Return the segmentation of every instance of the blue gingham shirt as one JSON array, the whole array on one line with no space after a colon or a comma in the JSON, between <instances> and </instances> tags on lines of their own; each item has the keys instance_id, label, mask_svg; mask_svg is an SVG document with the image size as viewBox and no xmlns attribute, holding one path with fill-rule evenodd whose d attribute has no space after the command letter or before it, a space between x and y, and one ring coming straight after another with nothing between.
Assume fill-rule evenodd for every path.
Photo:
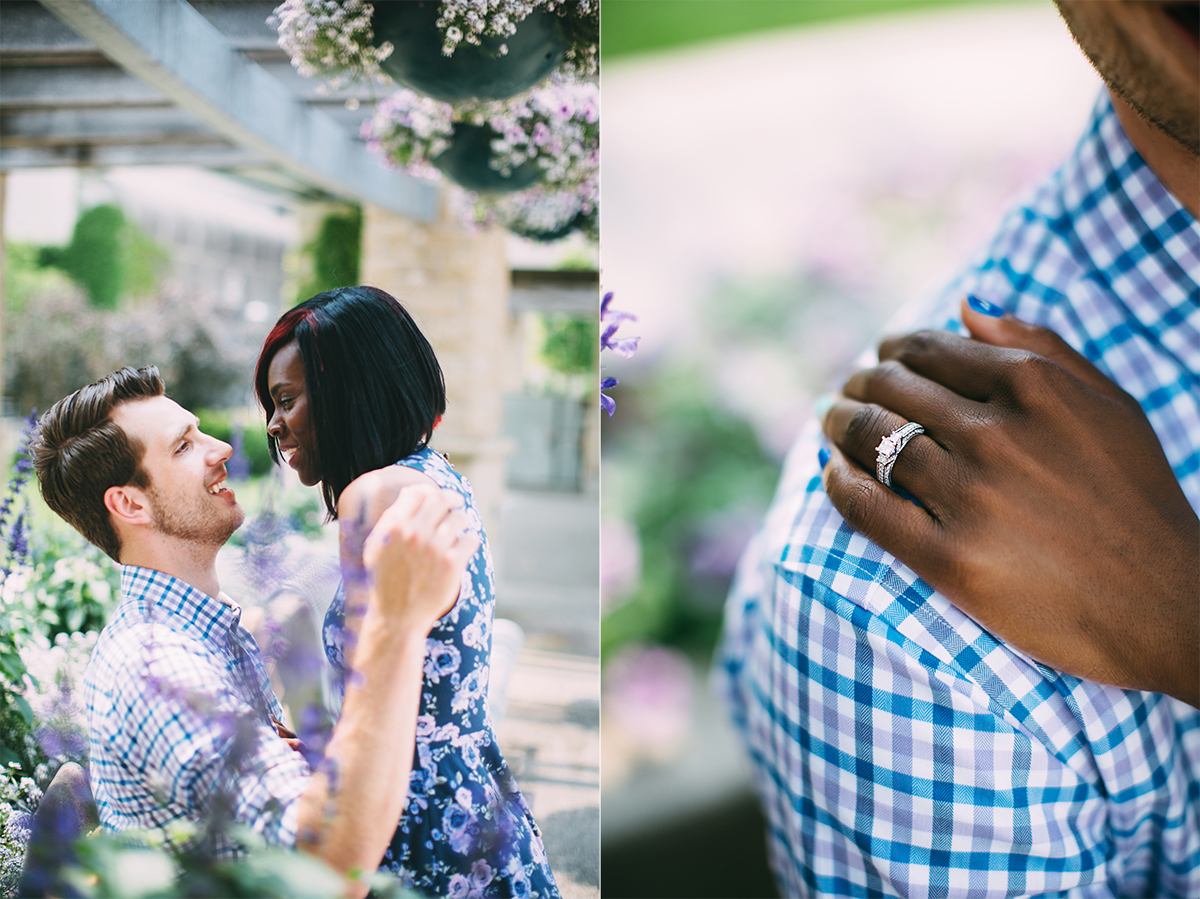
<instances>
[{"instance_id":1,"label":"blue gingham shirt","mask_svg":"<svg viewBox=\"0 0 1200 899\"><path fill-rule=\"evenodd\" d=\"M271 844L295 846L299 798L312 778L305 759L278 736L271 719L280 719L283 711L270 685L258 647L240 622L241 610L162 572L133 566L121 566L122 601L100 635L85 674L84 699L88 716L90 781L103 826L117 831L163 828L175 821L204 822L219 795L228 797L235 820L261 834ZM223 857L237 856L240 847L221 837L216 850Z\"/></svg>"},{"instance_id":2,"label":"blue gingham shirt","mask_svg":"<svg viewBox=\"0 0 1200 899\"><path fill-rule=\"evenodd\" d=\"M824 494L818 472L819 429L813 425L792 450L768 520L745 554L728 603L719 670L735 722L743 733L768 819L769 856L785 896L1014 896L1018 895L1200 897L1200 711L1167 696L1101 686L1055 672L994 638L892 556L847 526ZM1057 332L1141 403L1193 508L1200 500L1200 228L1133 150L1104 94L1074 155L1021 206L1007 216L986 252L914 324L955 327L958 301L968 291Z\"/></svg>"}]
</instances>

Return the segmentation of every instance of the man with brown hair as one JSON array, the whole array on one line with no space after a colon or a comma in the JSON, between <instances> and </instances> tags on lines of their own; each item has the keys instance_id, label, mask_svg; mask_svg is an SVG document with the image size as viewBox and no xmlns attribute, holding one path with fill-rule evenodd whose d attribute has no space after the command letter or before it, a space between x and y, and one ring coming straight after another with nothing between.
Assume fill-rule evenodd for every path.
<instances>
[{"instance_id":1,"label":"man with brown hair","mask_svg":"<svg viewBox=\"0 0 1200 899\"><path fill-rule=\"evenodd\" d=\"M257 645L240 623L241 609L220 590L215 564L217 553L245 516L225 478L231 446L201 432L196 417L167 397L155 366L116 372L57 402L41 420L32 451L46 503L122 566L122 600L99 638L85 678L92 786L103 825L116 830L162 828L174 822L230 819L250 827L271 843L306 848L349 877L347 892L362 895L366 888L352 873L377 869L408 789L426 633L454 603L463 571L476 546L453 496L433 488L407 488L382 516L364 545L362 561L374 577L354 656L360 676L348 687L339 721L316 772L280 733L281 708L268 681ZM219 857L236 855L240 848L219 832L209 831L210 847Z\"/></svg>"}]
</instances>

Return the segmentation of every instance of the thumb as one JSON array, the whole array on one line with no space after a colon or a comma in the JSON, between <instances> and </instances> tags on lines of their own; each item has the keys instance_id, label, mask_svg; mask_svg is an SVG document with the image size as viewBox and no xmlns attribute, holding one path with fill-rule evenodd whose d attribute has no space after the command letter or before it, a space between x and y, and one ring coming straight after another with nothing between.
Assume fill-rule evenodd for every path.
<instances>
[{"instance_id":1,"label":"thumb","mask_svg":"<svg viewBox=\"0 0 1200 899\"><path fill-rule=\"evenodd\" d=\"M1005 312L996 305L969 294L961 302L962 319L973 339L995 346L1028 351L1052 360L1093 389L1108 396L1124 400L1126 394L1084 357L1070 346L1056 333L1048 328L1025 322Z\"/></svg>"}]
</instances>

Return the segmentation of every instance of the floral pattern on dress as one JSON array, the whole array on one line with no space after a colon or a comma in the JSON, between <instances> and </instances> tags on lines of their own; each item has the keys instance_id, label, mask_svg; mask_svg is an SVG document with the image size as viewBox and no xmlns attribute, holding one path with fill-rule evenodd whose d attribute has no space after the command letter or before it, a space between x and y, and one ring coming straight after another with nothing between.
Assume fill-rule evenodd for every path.
<instances>
[{"instance_id":1,"label":"floral pattern on dress","mask_svg":"<svg viewBox=\"0 0 1200 899\"><path fill-rule=\"evenodd\" d=\"M406 806L381 866L407 885L430 896L475 899L516 896L522 899L553 899L560 894L548 864L539 829L495 742L487 702L494 599L494 571L490 551L469 483L439 454L427 447L396 463L422 472L440 486L461 493L470 526L480 535L480 547L467 566L456 605L431 631L427 640L421 703L416 731L416 746ZM334 673L334 689L340 701L346 674L343 650L344 588L340 586L323 622L323 644Z\"/></svg>"}]
</instances>

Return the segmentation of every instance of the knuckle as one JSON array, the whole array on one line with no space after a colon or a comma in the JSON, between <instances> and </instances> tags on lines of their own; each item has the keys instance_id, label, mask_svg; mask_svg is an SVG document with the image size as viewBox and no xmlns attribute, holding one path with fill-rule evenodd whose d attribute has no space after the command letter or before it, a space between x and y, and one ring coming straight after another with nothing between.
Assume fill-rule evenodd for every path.
<instances>
[{"instance_id":1,"label":"knuckle","mask_svg":"<svg viewBox=\"0 0 1200 899\"><path fill-rule=\"evenodd\" d=\"M1028 350L1018 352L1010 364L1009 371L1009 378L1016 387L1032 388L1040 385L1053 378L1060 367L1045 356Z\"/></svg>"},{"instance_id":2,"label":"knuckle","mask_svg":"<svg viewBox=\"0 0 1200 899\"><path fill-rule=\"evenodd\" d=\"M907 370L903 363L893 359L882 362L867 374L870 388L885 388L896 383L903 377Z\"/></svg>"},{"instance_id":3,"label":"knuckle","mask_svg":"<svg viewBox=\"0 0 1200 899\"><path fill-rule=\"evenodd\" d=\"M835 500L835 505L846 521L856 530L869 535L880 512L881 488L875 482L868 479L857 479L850 483L842 485Z\"/></svg>"},{"instance_id":4,"label":"knuckle","mask_svg":"<svg viewBox=\"0 0 1200 899\"><path fill-rule=\"evenodd\" d=\"M1038 408L1047 401L1060 395L1064 371L1058 364L1043 356L1029 351L1019 351L1006 365L1002 380L1003 392L1008 400L1021 409Z\"/></svg>"},{"instance_id":5,"label":"knuckle","mask_svg":"<svg viewBox=\"0 0 1200 899\"><path fill-rule=\"evenodd\" d=\"M912 357L919 357L927 355L931 352L940 349L943 337L945 332L936 331L932 329L925 329L912 333L905 342L902 348L901 359L905 355Z\"/></svg>"},{"instance_id":6,"label":"knuckle","mask_svg":"<svg viewBox=\"0 0 1200 899\"><path fill-rule=\"evenodd\" d=\"M847 424L845 435L848 448L855 452L869 452L879 441L879 435L889 433L886 419L887 413L879 406L868 404L863 406L854 413Z\"/></svg>"}]
</instances>

